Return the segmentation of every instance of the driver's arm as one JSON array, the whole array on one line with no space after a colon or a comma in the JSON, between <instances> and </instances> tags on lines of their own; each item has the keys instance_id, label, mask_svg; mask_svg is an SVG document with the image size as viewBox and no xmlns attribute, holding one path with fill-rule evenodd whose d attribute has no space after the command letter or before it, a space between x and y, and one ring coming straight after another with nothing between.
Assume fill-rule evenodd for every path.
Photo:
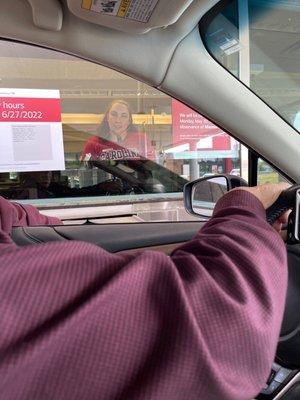
<instances>
[{"instance_id":1,"label":"driver's arm","mask_svg":"<svg viewBox=\"0 0 300 400\"><path fill-rule=\"evenodd\" d=\"M58 225L62 224L61 220L55 217L47 216L42 214L34 207L30 205L26 205L13 202L7 200L0 196L0 232L11 234L12 227L25 226L50 225Z\"/></svg>"},{"instance_id":2,"label":"driver's arm","mask_svg":"<svg viewBox=\"0 0 300 400\"><path fill-rule=\"evenodd\" d=\"M240 190L225 195L218 203L213 217L191 241L174 251L171 257L158 252L148 251L134 255L113 255L96 246L82 242L60 242L2 250L0 243L0 314L2 319L0 349L0 366L1 398L19 400L50 398L58 400L79 399L106 399L239 400L253 398L263 386L274 358L283 312L287 281L286 251L280 236L265 220L265 211L261 201L252 193Z\"/></svg>"}]
</instances>

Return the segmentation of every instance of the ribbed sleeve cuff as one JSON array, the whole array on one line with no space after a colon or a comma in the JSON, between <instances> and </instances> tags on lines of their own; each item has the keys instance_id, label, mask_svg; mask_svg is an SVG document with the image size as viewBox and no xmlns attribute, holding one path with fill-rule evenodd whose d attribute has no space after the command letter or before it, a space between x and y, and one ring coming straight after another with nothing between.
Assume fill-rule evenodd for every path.
<instances>
[{"instance_id":1,"label":"ribbed sleeve cuff","mask_svg":"<svg viewBox=\"0 0 300 400\"><path fill-rule=\"evenodd\" d=\"M236 189L238 190L233 190L225 194L217 203L214 209L213 215L214 215L225 208L234 207L245 207L250 210L256 213L260 217L264 219L266 218L266 212L261 201L258 200L256 196L249 192L245 190L241 189Z\"/></svg>"}]
</instances>

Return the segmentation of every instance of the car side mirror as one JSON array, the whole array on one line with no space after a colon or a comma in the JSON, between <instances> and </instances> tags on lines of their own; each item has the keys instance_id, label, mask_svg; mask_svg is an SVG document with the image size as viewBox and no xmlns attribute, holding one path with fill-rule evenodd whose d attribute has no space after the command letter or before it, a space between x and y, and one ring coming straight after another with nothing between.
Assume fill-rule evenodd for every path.
<instances>
[{"instance_id":1,"label":"car side mirror","mask_svg":"<svg viewBox=\"0 0 300 400\"><path fill-rule=\"evenodd\" d=\"M184 195L184 204L186 209L190 214L205 217L211 217L216 203L225 193L234 188L244 186L248 186L248 183L243 179L239 177L231 175L216 175L214 176L206 177L187 183L184 187L183 193Z\"/></svg>"}]
</instances>

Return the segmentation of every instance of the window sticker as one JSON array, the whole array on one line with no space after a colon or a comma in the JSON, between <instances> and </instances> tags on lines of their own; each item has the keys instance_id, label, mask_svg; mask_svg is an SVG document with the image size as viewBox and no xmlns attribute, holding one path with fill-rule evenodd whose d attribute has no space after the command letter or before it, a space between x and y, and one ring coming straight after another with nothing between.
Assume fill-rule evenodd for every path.
<instances>
[{"instance_id":1,"label":"window sticker","mask_svg":"<svg viewBox=\"0 0 300 400\"><path fill-rule=\"evenodd\" d=\"M224 53L228 56L234 53L239 52L242 48L240 44L237 44L233 46L225 50L224 49Z\"/></svg>"},{"instance_id":2,"label":"window sticker","mask_svg":"<svg viewBox=\"0 0 300 400\"><path fill-rule=\"evenodd\" d=\"M219 47L223 53L224 53L228 56L232 54L241 50L242 48L240 43L237 38L236 38L231 34L223 29L219 29L219 30L212 32L209 36L211 40L215 43L215 45Z\"/></svg>"},{"instance_id":3,"label":"window sticker","mask_svg":"<svg viewBox=\"0 0 300 400\"><path fill-rule=\"evenodd\" d=\"M239 152L238 142L231 138L230 136L204 117L178 101L172 98L172 123L173 143L172 147L165 151L166 154L172 153L174 159L210 159L233 158L238 158Z\"/></svg>"},{"instance_id":4,"label":"window sticker","mask_svg":"<svg viewBox=\"0 0 300 400\"><path fill-rule=\"evenodd\" d=\"M64 170L65 166L62 128L61 117L60 96L58 90L22 89L14 89L0 88L0 172L16 172L31 171Z\"/></svg>"},{"instance_id":5,"label":"window sticker","mask_svg":"<svg viewBox=\"0 0 300 400\"><path fill-rule=\"evenodd\" d=\"M158 1L159 0L82 0L82 7L83 9L95 12L106 15L115 16L126 19L134 20L139 22L146 23L148 22Z\"/></svg>"}]
</instances>

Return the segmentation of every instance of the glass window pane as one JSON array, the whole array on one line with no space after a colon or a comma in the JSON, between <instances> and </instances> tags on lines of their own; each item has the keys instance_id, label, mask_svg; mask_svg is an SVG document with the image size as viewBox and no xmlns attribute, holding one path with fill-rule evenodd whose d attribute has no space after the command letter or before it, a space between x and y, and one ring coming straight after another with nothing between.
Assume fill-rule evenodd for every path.
<instances>
[{"instance_id":1,"label":"glass window pane","mask_svg":"<svg viewBox=\"0 0 300 400\"><path fill-rule=\"evenodd\" d=\"M48 50L22 44L0 41L0 71L2 92L0 96L0 124L6 127L6 134L0 143L0 151L3 155L0 165L0 194L11 199L26 201L45 206L49 205L100 204L171 199L182 199L183 186L189 180L217 173L227 173L240 174L240 144L205 118L184 105L155 89L115 71L74 57ZM31 111L25 110L26 116L14 108L7 110L7 93L21 93L19 89L26 89L34 97L37 90L58 91L60 99L65 165L65 169L38 168L42 154L53 155L53 144L55 139L53 132L46 137L43 133L42 124L50 126L50 122L37 122ZM22 146L13 140L22 128ZM37 146L36 137L41 141L36 155L30 148L31 144ZM17 103L27 108L27 101L22 97ZM16 155L16 146L20 149L19 159ZM20 164L20 158L28 161ZM18 120L20 114L25 121ZM10 120L6 119L9 111Z\"/></svg>"},{"instance_id":2,"label":"glass window pane","mask_svg":"<svg viewBox=\"0 0 300 400\"><path fill-rule=\"evenodd\" d=\"M204 39L208 49L223 66L240 79L247 85L299 132L300 96L300 53L299 49L300 29L300 1L288 0L266 0L262 1L252 0L235 0L223 3L212 9L208 15L203 19L201 27ZM241 57L242 52L247 53L248 57ZM244 71L250 71L247 76Z\"/></svg>"},{"instance_id":3,"label":"glass window pane","mask_svg":"<svg viewBox=\"0 0 300 400\"><path fill-rule=\"evenodd\" d=\"M287 179L281 175L265 161L261 159L258 160L258 165L257 176L258 184L274 183L285 182L287 181Z\"/></svg>"}]
</instances>

